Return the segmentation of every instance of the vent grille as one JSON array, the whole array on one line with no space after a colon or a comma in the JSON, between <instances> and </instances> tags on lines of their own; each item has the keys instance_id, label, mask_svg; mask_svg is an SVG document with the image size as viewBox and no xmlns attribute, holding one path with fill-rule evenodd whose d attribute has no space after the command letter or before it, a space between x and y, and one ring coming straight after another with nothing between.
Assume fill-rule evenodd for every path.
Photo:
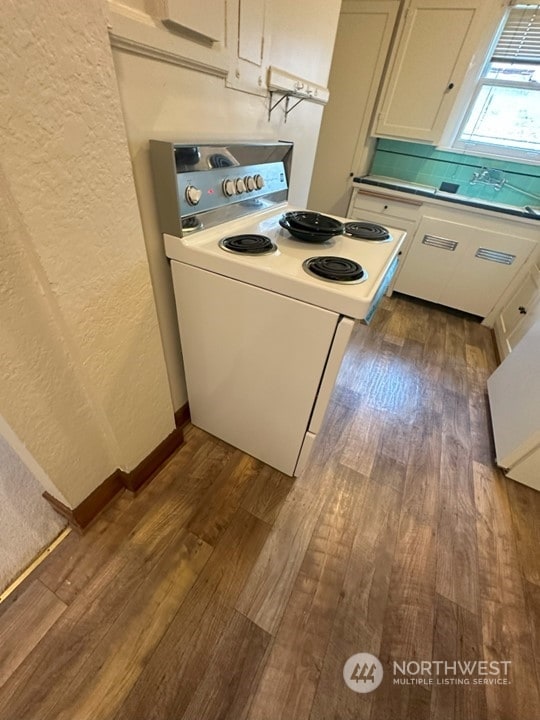
<instances>
[{"instance_id":1,"label":"vent grille","mask_svg":"<svg viewBox=\"0 0 540 720\"><path fill-rule=\"evenodd\" d=\"M422 241L423 244L445 250L453 251L457 248L458 242L450 240L440 237L432 235L426 234Z\"/></svg>"},{"instance_id":2,"label":"vent grille","mask_svg":"<svg viewBox=\"0 0 540 720\"><path fill-rule=\"evenodd\" d=\"M510 265L514 262L516 256L511 254L499 251L489 249L485 248L480 248L476 251L475 256L481 259L499 263L501 264Z\"/></svg>"}]
</instances>

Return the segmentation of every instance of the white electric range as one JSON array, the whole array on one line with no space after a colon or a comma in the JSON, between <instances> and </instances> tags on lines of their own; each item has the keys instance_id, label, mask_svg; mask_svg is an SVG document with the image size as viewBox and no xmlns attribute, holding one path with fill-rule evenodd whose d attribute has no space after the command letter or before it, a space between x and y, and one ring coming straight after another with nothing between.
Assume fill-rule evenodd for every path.
<instances>
[{"instance_id":1,"label":"white electric range","mask_svg":"<svg viewBox=\"0 0 540 720\"><path fill-rule=\"evenodd\" d=\"M405 233L389 228L361 227L341 217L342 231L321 242L318 235L310 235L310 242L293 237L279 222L292 209L287 202L292 145L288 143L189 145L150 141L157 201L166 254L170 260L192 423L291 476L302 473L321 425L355 320L368 323L394 275ZM367 234L368 238L357 238L350 233Z\"/></svg>"}]
</instances>

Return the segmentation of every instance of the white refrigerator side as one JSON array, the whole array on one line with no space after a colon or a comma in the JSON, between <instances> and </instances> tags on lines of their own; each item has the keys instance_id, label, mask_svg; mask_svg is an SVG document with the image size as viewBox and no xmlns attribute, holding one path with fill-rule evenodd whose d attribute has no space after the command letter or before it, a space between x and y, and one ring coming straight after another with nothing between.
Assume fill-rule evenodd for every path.
<instances>
[{"instance_id":1,"label":"white refrigerator side","mask_svg":"<svg viewBox=\"0 0 540 720\"><path fill-rule=\"evenodd\" d=\"M540 321L537 321L488 380L488 389L498 465L504 468L509 477L540 490Z\"/></svg>"}]
</instances>

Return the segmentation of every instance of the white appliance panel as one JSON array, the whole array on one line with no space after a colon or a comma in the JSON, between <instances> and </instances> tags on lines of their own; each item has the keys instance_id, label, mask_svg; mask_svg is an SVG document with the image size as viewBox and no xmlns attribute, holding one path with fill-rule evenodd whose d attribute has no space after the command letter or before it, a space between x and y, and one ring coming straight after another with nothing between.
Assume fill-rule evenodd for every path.
<instances>
[{"instance_id":1,"label":"white appliance panel","mask_svg":"<svg viewBox=\"0 0 540 720\"><path fill-rule=\"evenodd\" d=\"M526 468L529 475L533 472L533 460L536 464L537 484L540 483L540 332L540 322L537 322L491 376L488 380L488 390L498 464L504 468L510 469L509 476L514 477L512 470L516 468L515 479L520 479L518 466Z\"/></svg>"},{"instance_id":2,"label":"white appliance panel","mask_svg":"<svg viewBox=\"0 0 540 720\"><path fill-rule=\"evenodd\" d=\"M339 320L338 314L214 273L179 262L171 262L192 421L199 427L290 475L294 474ZM335 357L332 361L332 373L338 361ZM316 414L324 412L322 405Z\"/></svg>"},{"instance_id":3,"label":"white appliance panel","mask_svg":"<svg viewBox=\"0 0 540 720\"><path fill-rule=\"evenodd\" d=\"M323 242L305 242L294 238L278 224L282 214L295 209L287 203L292 151L291 143L257 143L193 145L152 141L150 145L160 221L166 253L171 264L191 415L193 423L287 474L301 474L319 431L355 320L368 322L396 268L405 232L389 228L389 240L379 243L348 236L346 231ZM309 258L323 256L342 257L360 264L364 272L360 282L338 283L309 274L302 265ZM275 246L271 253L231 253L219 244L225 237L248 234L268 237Z\"/></svg>"}]
</instances>

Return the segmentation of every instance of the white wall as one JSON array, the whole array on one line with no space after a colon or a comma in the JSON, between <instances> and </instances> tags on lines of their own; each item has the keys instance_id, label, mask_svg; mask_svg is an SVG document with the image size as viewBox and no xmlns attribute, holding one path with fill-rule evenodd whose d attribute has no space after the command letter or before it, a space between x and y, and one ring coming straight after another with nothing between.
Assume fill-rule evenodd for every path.
<instances>
[{"instance_id":1,"label":"white wall","mask_svg":"<svg viewBox=\"0 0 540 720\"><path fill-rule=\"evenodd\" d=\"M271 139L292 140L295 144L291 201L301 206L306 206L323 106L302 102L290 115L285 125L282 106L275 110L271 122L267 122L268 98L228 88L224 79L115 48L114 59L151 270L154 290L175 408L179 408L187 399L184 382L170 271L164 254L156 216L148 151L148 139L162 139L189 142ZM291 3L280 0L268 0L269 18L265 40L269 63L324 86L327 82L340 5L339 0L313 0ZM137 10L149 10L156 3L127 0L123 3Z\"/></svg>"},{"instance_id":2,"label":"white wall","mask_svg":"<svg viewBox=\"0 0 540 720\"><path fill-rule=\"evenodd\" d=\"M0 412L67 502L75 507L118 466L130 471L175 427L147 260L107 30L107 21L102 0L39 2L32 0L3 2L0 35L3 60L0 66L2 147L0 177Z\"/></svg>"},{"instance_id":3,"label":"white wall","mask_svg":"<svg viewBox=\"0 0 540 720\"><path fill-rule=\"evenodd\" d=\"M368 169L376 141L368 136L375 104L396 22L400 2L396 0L354 0L343 4L340 16L329 81L330 99L323 116L308 205L323 212L344 216L347 212L352 190L351 174L364 174Z\"/></svg>"}]
</instances>

